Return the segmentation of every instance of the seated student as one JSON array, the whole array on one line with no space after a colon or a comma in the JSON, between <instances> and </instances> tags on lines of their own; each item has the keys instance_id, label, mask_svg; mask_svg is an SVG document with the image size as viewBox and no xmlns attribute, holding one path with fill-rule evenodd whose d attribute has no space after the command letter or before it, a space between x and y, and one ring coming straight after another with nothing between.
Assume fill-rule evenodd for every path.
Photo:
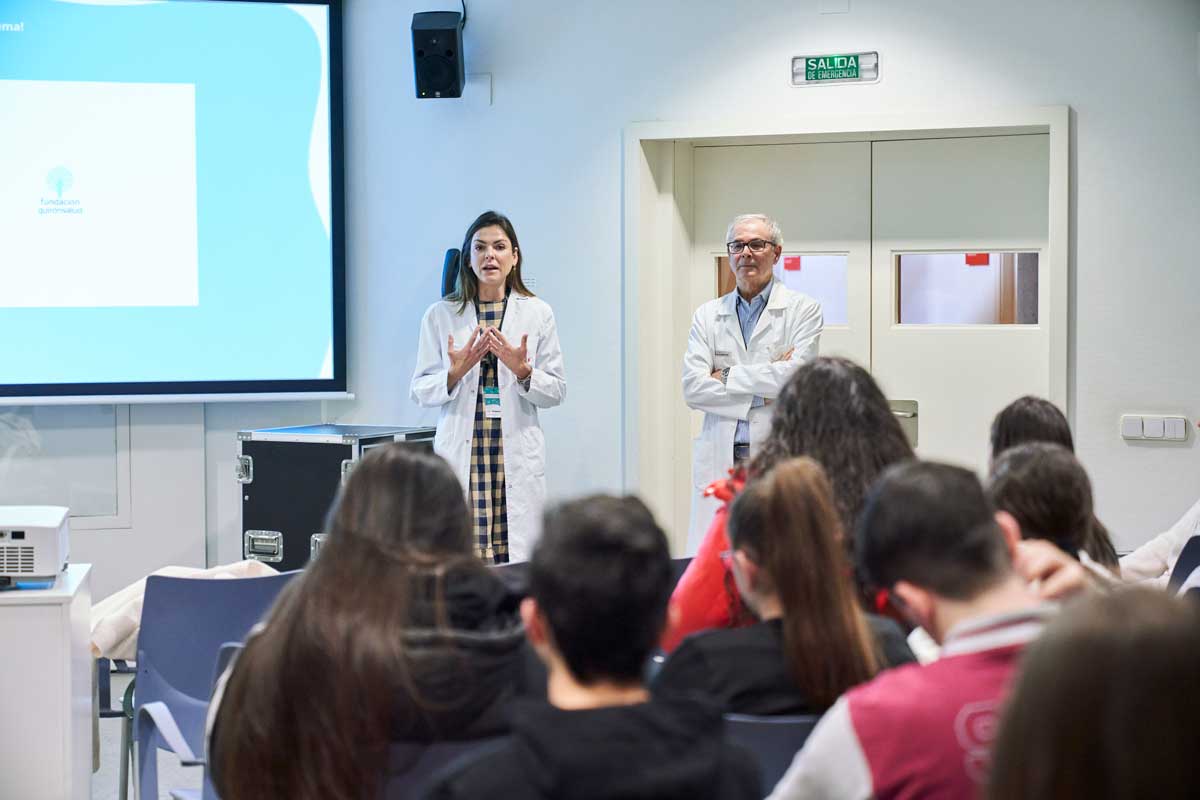
<instances>
[{"instance_id":1,"label":"seated student","mask_svg":"<svg viewBox=\"0 0 1200 800\"><path fill-rule=\"evenodd\" d=\"M1061 410L1048 400L1027 394L1011 403L994 416L990 431L991 458L992 462L1004 451L1012 447L1031 442L1046 442L1060 445L1073 453L1074 449L1073 437L1067 419Z\"/></svg>"},{"instance_id":2,"label":"seated student","mask_svg":"<svg viewBox=\"0 0 1200 800\"><path fill-rule=\"evenodd\" d=\"M775 401L770 430L760 452L729 480L715 482L707 491L723 500L696 554L675 588L672 601L679 614L679 623L667 631L661 646L666 651L673 650L687 634L708 629L749 624L754 621L742 602L728 567L721 562L720 554L730 548L725 528L728 505L748 479L764 474L777 463L798 456L810 456L822 466L831 485L834 504L844 531L852 533L864 496L876 477L889 465L913 458L913 451L880 388L866 370L848 359L823 357L798 367Z\"/></svg>"},{"instance_id":3,"label":"seated student","mask_svg":"<svg viewBox=\"0 0 1200 800\"><path fill-rule=\"evenodd\" d=\"M1099 596L1070 605L1027 650L999 728L995 746L987 796L993 800L1116 800L1126 798L1182 800L1200 795L1200 693L1195 688L1200 669L1200 605L1143 587Z\"/></svg>"},{"instance_id":4,"label":"seated student","mask_svg":"<svg viewBox=\"0 0 1200 800\"><path fill-rule=\"evenodd\" d=\"M1123 581L1142 582L1152 585L1166 587L1184 546L1193 536L1200 536L1200 501L1198 501L1173 525L1133 551L1120 558L1120 571Z\"/></svg>"},{"instance_id":5,"label":"seated student","mask_svg":"<svg viewBox=\"0 0 1200 800\"><path fill-rule=\"evenodd\" d=\"M732 550L729 560L741 597L761 621L748 627L707 631L690 636L670 655L652 686L656 693L697 691L717 700L726 712L765 715L822 713L846 690L873 677L879 669L915 660L897 623L860 612L829 484L820 465L803 456L780 463L763 476L750 482L730 506L726 527Z\"/></svg>"},{"instance_id":6,"label":"seated student","mask_svg":"<svg viewBox=\"0 0 1200 800\"><path fill-rule=\"evenodd\" d=\"M993 420L990 435L991 450L989 463L991 471L1003 452L1012 448L1031 443L1047 443L1059 445L1074 455L1075 449L1069 423L1061 410L1048 400L1034 396L1024 396L1012 402L998 413ZM1106 528L1092 512L1085 551L1093 561L1114 572L1117 568L1117 553Z\"/></svg>"},{"instance_id":7,"label":"seated student","mask_svg":"<svg viewBox=\"0 0 1200 800\"><path fill-rule=\"evenodd\" d=\"M330 514L328 539L318 558L283 590L262 628L252 635L221 683L210 709L210 759L214 784L223 800L247 798L373 798L385 770L390 743L490 737L507 730L503 710L522 683L525 651L518 597L474 557L470 523L460 482L443 459L399 444L374 450L355 468Z\"/></svg>"},{"instance_id":8,"label":"seated student","mask_svg":"<svg viewBox=\"0 0 1200 800\"><path fill-rule=\"evenodd\" d=\"M425 796L436 798L585 798L761 798L757 768L750 755L724 742L721 710L692 698L651 697L640 681L643 668L666 621L670 581L670 559L666 539L647 508L638 499L595 496L557 506L547 512L542 535L530 563L530 595L520 607L529 639L549 670L547 703L521 703L512 708L512 740L438 778Z\"/></svg>"},{"instance_id":9,"label":"seated student","mask_svg":"<svg viewBox=\"0 0 1200 800\"><path fill-rule=\"evenodd\" d=\"M996 508L1010 513L1020 525L1022 537L1026 539L1047 539L1072 556L1096 563L1115 573L1118 563L1115 549L1105 529L1099 525L1094 515L1091 485L1085 470L1072 453L1060 445L1043 442L1031 442L1004 450L993 462L987 488L989 498Z\"/></svg>"},{"instance_id":10,"label":"seated student","mask_svg":"<svg viewBox=\"0 0 1200 800\"><path fill-rule=\"evenodd\" d=\"M933 463L909 463L888 470L866 500L855 542L859 568L872 585L886 589L899 609L943 646L938 660L924 666L908 665L889 670L842 696L826 714L771 795L772 799L811 797L834 798L907 797L967 798L976 796L987 771L993 725L1023 646L1039 634L1050 612L1012 565L1020 534L1011 516L993 511L975 474L963 468Z\"/></svg>"}]
</instances>

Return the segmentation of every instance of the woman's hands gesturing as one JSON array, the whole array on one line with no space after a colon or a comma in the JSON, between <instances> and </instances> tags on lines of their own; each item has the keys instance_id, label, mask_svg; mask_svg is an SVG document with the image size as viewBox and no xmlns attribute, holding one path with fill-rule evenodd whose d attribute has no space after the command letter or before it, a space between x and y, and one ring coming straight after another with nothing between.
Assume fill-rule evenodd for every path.
<instances>
[{"instance_id":1,"label":"woman's hands gesturing","mask_svg":"<svg viewBox=\"0 0 1200 800\"><path fill-rule=\"evenodd\" d=\"M526 380L533 371L527 360L527 335L523 335L519 347L513 347L496 327L477 326L465 346L461 349L455 350L453 334L448 336L447 351L450 361L450 366L447 377L447 391L451 391L467 372L472 368L489 352L494 353L500 361L514 373L518 380Z\"/></svg>"},{"instance_id":2,"label":"woman's hands gesturing","mask_svg":"<svg viewBox=\"0 0 1200 800\"><path fill-rule=\"evenodd\" d=\"M516 378L522 381L527 379L532 371L531 365L527 363L527 346L528 334L522 335L520 347L513 347L498 329L493 327L486 330L484 337L487 341L487 349L495 354L500 361L513 372Z\"/></svg>"},{"instance_id":3,"label":"woman's hands gesturing","mask_svg":"<svg viewBox=\"0 0 1200 800\"><path fill-rule=\"evenodd\" d=\"M457 351L454 347L454 338L452 334L448 336L447 351L450 362L447 379L447 391L451 390L468 371L478 363L489 350L487 333L482 330L482 326L477 326L465 346Z\"/></svg>"}]
</instances>

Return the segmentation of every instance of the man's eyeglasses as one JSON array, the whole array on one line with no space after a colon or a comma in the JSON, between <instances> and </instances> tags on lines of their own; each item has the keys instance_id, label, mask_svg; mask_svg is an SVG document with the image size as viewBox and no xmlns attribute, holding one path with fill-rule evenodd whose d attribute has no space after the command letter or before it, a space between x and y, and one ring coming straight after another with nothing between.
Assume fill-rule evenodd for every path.
<instances>
[{"instance_id":1,"label":"man's eyeglasses","mask_svg":"<svg viewBox=\"0 0 1200 800\"><path fill-rule=\"evenodd\" d=\"M774 242L762 239L754 239L745 242L737 240L730 241L726 243L727 251L730 255L738 255L748 248L752 254L761 254L770 247L774 246Z\"/></svg>"}]
</instances>

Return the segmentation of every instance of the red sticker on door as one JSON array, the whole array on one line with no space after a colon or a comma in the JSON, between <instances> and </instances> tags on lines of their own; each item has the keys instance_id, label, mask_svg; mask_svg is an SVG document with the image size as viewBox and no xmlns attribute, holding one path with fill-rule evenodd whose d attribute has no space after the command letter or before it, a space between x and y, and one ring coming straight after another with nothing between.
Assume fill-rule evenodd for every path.
<instances>
[{"instance_id":1,"label":"red sticker on door","mask_svg":"<svg viewBox=\"0 0 1200 800\"><path fill-rule=\"evenodd\" d=\"M784 271L801 271L801 256L795 255L797 256L784 256Z\"/></svg>"},{"instance_id":2,"label":"red sticker on door","mask_svg":"<svg viewBox=\"0 0 1200 800\"><path fill-rule=\"evenodd\" d=\"M990 262L990 253L967 253L965 256L965 261L967 266L988 266Z\"/></svg>"}]
</instances>

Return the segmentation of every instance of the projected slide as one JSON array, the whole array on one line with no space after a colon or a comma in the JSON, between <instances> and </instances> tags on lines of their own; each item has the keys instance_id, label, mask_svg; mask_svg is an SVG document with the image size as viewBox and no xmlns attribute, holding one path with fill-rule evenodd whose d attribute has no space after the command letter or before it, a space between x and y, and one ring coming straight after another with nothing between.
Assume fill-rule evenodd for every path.
<instances>
[{"instance_id":1,"label":"projected slide","mask_svg":"<svg viewBox=\"0 0 1200 800\"><path fill-rule=\"evenodd\" d=\"M193 306L198 305L194 93L192 84L144 84L50 81L0 81L0 108L21 125L0 126L0 170L12 187L0 195L0 219L26 219L2 239L0 267L0 307L107 306ZM30 159L32 153L56 154L58 159ZM76 174L87 177L87 184L76 186ZM44 165L56 160L60 162L46 171Z\"/></svg>"},{"instance_id":2,"label":"projected slide","mask_svg":"<svg viewBox=\"0 0 1200 800\"><path fill-rule=\"evenodd\" d=\"M0 327L0 394L22 394L21 386L187 384L202 394L205 384L282 383L274 388L335 389L340 338L340 254L334 253L328 6L212 0L6 0L0 4Z\"/></svg>"}]
</instances>

